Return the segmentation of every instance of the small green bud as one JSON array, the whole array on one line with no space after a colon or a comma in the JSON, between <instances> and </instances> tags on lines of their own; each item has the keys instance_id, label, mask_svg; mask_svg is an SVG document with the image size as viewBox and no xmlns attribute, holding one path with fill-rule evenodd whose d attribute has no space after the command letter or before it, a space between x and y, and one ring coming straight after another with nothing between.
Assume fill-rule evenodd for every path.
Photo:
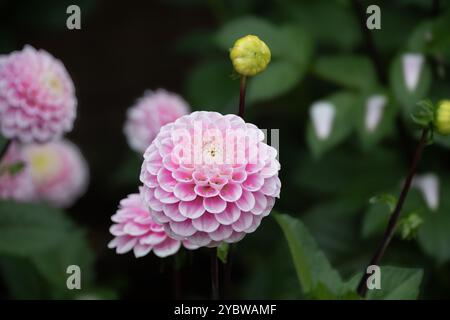
<instances>
[{"instance_id":1,"label":"small green bud","mask_svg":"<svg viewBox=\"0 0 450 320\"><path fill-rule=\"evenodd\" d=\"M450 100L444 100L439 102L437 107L436 109L434 123L435 131L440 134L443 135L450 135Z\"/></svg>"},{"instance_id":2,"label":"small green bud","mask_svg":"<svg viewBox=\"0 0 450 320\"><path fill-rule=\"evenodd\" d=\"M423 219L416 213L412 213L400 221L400 227L401 237L406 240L409 240L414 238L417 234L419 228L423 223Z\"/></svg>"},{"instance_id":3,"label":"small green bud","mask_svg":"<svg viewBox=\"0 0 450 320\"><path fill-rule=\"evenodd\" d=\"M254 35L248 35L237 40L234 45L230 50L230 58L236 71L243 76L253 76L265 70L271 59L271 53L269 47L260 39Z\"/></svg>"}]
</instances>

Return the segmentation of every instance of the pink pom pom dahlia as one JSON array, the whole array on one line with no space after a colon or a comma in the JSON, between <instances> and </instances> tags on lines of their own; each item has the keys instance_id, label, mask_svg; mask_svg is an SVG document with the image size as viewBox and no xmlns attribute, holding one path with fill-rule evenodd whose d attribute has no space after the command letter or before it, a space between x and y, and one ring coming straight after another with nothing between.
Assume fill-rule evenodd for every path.
<instances>
[{"instance_id":1,"label":"pink pom pom dahlia","mask_svg":"<svg viewBox=\"0 0 450 320\"><path fill-rule=\"evenodd\" d=\"M233 115L224 115L214 112L195 112L163 127L158 135L145 152L140 178L144 185L143 192L145 202L150 209L153 218L164 226L165 230L175 239L188 240L194 245L215 247L222 242L237 242L247 234L255 231L264 216L269 214L280 192L281 183L278 177L280 165L276 157L277 151L263 142L264 136L263 132L253 125L245 122L240 117Z\"/></svg>"},{"instance_id":2,"label":"pink pom pom dahlia","mask_svg":"<svg viewBox=\"0 0 450 320\"><path fill-rule=\"evenodd\" d=\"M143 153L156 136L162 126L166 124L174 121L180 117L187 114L190 108L188 104L178 95L160 89L154 92L146 92L143 97L138 100L136 104L127 111L127 118L124 129L124 132L132 149L138 152Z\"/></svg>"},{"instance_id":3,"label":"pink pom pom dahlia","mask_svg":"<svg viewBox=\"0 0 450 320\"><path fill-rule=\"evenodd\" d=\"M45 142L61 136L63 132L71 131L76 114L76 98L74 94L74 85L63 64L44 50L37 50L30 46L25 46L24 50L0 57L0 129L3 136L10 139L17 139L23 142Z\"/></svg>"},{"instance_id":4,"label":"pink pom pom dahlia","mask_svg":"<svg viewBox=\"0 0 450 320\"><path fill-rule=\"evenodd\" d=\"M13 142L9 147L5 155L0 163L0 199L11 199L19 201L31 201L34 197L34 189L28 167L26 165L19 146Z\"/></svg>"},{"instance_id":5,"label":"pink pom pom dahlia","mask_svg":"<svg viewBox=\"0 0 450 320\"><path fill-rule=\"evenodd\" d=\"M25 145L23 149L24 158L29 169L35 189L35 194L36 200L42 200L58 207L69 207L85 192L88 181L88 167L78 147L66 140L61 140L40 145L38 144Z\"/></svg>"},{"instance_id":6,"label":"pink pom pom dahlia","mask_svg":"<svg viewBox=\"0 0 450 320\"><path fill-rule=\"evenodd\" d=\"M119 210L111 218L114 223L110 229L111 234L116 237L108 244L108 248L116 248L117 254L123 254L133 250L134 254L137 258L147 255L151 250L159 257L165 257L175 254L180 248L181 242L168 236L163 227L152 219L149 211L143 202L140 194L131 194L120 202ZM186 242L183 244L189 249L195 249L196 247Z\"/></svg>"}]
</instances>

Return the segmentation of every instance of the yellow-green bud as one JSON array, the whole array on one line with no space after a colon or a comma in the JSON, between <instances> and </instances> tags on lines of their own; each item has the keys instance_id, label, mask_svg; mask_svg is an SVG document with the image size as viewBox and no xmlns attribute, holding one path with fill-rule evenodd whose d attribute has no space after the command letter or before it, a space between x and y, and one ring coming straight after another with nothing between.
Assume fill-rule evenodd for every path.
<instances>
[{"instance_id":1,"label":"yellow-green bud","mask_svg":"<svg viewBox=\"0 0 450 320\"><path fill-rule=\"evenodd\" d=\"M434 124L436 132L437 132L442 135L450 135L450 100L444 100L439 102L436 110L435 119L435 124Z\"/></svg>"},{"instance_id":2,"label":"yellow-green bud","mask_svg":"<svg viewBox=\"0 0 450 320\"><path fill-rule=\"evenodd\" d=\"M236 41L233 47L230 51L230 58L236 71L243 76L253 76L265 70L271 59L271 53L269 47L260 39L254 35L248 35L241 38Z\"/></svg>"}]
</instances>

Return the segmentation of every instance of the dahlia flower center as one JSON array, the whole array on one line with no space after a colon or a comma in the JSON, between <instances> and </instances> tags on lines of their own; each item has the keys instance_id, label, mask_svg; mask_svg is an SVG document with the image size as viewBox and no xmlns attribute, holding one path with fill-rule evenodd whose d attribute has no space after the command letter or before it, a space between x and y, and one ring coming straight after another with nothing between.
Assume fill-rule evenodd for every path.
<instances>
[{"instance_id":1,"label":"dahlia flower center","mask_svg":"<svg viewBox=\"0 0 450 320\"><path fill-rule=\"evenodd\" d=\"M54 94L59 95L63 93L63 83L55 73L47 73L43 78L42 82L45 86L51 90Z\"/></svg>"},{"instance_id":2,"label":"dahlia flower center","mask_svg":"<svg viewBox=\"0 0 450 320\"><path fill-rule=\"evenodd\" d=\"M221 147L217 144L213 142L207 142L203 147L203 160L205 164L213 164L217 163L218 164L222 164L223 162L223 151Z\"/></svg>"},{"instance_id":3,"label":"dahlia flower center","mask_svg":"<svg viewBox=\"0 0 450 320\"><path fill-rule=\"evenodd\" d=\"M49 150L45 150L45 148L42 150L37 150L30 153L29 160L29 164L33 177L38 181L46 179L53 176L58 170L62 165L62 164L56 154L55 154Z\"/></svg>"}]
</instances>

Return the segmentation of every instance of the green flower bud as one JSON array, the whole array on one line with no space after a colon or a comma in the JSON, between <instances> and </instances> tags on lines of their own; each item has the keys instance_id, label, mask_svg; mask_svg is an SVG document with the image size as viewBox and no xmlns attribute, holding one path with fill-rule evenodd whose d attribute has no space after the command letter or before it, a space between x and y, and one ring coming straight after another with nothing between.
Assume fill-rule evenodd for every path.
<instances>
[{"instance_id":1,"label":"green flower bud","mask_svg":"<svg viewBox=\"0 0 450 320\"><path fill-rule=\"evenodd\" d=\"M411 214L401 220L399 224L400 226L401 237L406 240L409 240L414 238L417 234L419 228L423 223L423 221L421 217L416 213L411 213Z\"/></svg>"},{"instance_id":2,"label":"green flower bud","mask_svg":"<svg viewBox=\"0 0 450 320\"><path fill-rule=\"evenodd\" d=\"M450 135L450 100L444 100L439 102L437 107L436 109L434 123L435 131L442 135Z\"/></svg>"},{"instance_id":3,"label":"green flower bud","mask_svg":"<svg viewBox=\"0 0 450 320\"><path fill-rule=\"evenodd\" d=\"M233 47L230 51L230 58L236 71L243 76L253 76L265 70L271 59L271 52L267 45L260 39L256 36L252 35L248 35L241 38L236 41Z\"/></svg>"}]
</instances>

